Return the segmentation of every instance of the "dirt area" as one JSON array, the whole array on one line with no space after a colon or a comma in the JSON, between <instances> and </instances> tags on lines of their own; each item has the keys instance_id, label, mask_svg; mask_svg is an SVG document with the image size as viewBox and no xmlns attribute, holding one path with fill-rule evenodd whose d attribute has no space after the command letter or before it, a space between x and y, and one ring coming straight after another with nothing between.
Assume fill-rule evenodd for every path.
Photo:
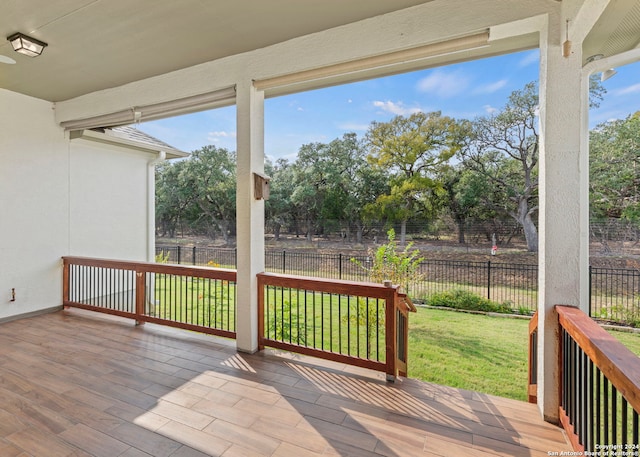
<instances>
[{"instance_id":1,"label":"dirt area","mask_svg":"<svg viewBox=\"0 0 640 457\"><path fill-rule=\"evenodd\" d=\"M419 249L424 257L432 260L487 261L517 264L536 264L538 255L534 253L527 252L525 245L513 244L507 247L499 247L496 255L492 257L490 244L469 244L461 245L451 241L441 240L434 241L414 239L414 248ZM339 253L355 255L364 253L379 246L370 240L364 244L355 244L340 240L333 240L325 238L314 238L312 242L308 242L303 236L297 238L293 236L283 237L278 241L268 236L265 241L266 249L289 250L298 250L321 253ZM595 267L633 269L640 269L640 245L636 243L619 243L612 252L604 252L602 246L598 243L592 243L590 247L590 264ZM157 245L167 245L196 246L235 247L226 245L220 240L212 240L206 237L189 236L178 238L168 238L160 237L155 240Z\"/></svg>"}]
</instances>

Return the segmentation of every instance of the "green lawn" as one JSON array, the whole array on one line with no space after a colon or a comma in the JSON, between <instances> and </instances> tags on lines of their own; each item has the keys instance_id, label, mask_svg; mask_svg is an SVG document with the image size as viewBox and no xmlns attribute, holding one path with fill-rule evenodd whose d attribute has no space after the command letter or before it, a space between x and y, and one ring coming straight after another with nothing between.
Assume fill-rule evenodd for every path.
<instances>
[{"instance_id":1,"label":"green lawn","mask_svg":"<svg viewBox=\"0 0 640 457\"><path fill-rule=\"evenodd\" d=\"M630 333L612 330L608 332L612 335L634 353L640 357L640 333Z\"/></svg>"},{"instance_id":2,"label":"green lawn","mask_svg":"<svg viewBox=\"0 0 640 457\"><path fill-rule=\"evenodd\" d=\"M528 365L528 320L514 319L423 308L419 308L417 313L410 315L408 375L413 378L444 385L482 392L513 399L526 400ZM615 332L611 333L636 354L640 356L640 334Z\"/></svg>"}]
</instances>

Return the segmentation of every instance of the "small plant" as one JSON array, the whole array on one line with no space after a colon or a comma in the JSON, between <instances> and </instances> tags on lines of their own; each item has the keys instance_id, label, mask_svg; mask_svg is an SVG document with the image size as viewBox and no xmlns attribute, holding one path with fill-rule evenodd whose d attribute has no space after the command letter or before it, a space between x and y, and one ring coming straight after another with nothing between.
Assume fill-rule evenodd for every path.
<instances>
[{"instance_id":1,"label":"small plant","mask_svg":"<svg viewBox=\"0 0 640 457\"><path fill-rule=\"evenodd\" d=\"M277 309L273 309L273 316L269 319L268 328L268 337L278 341L287 342L304 346L307 344L306 337L307 330L304 322L300 323L300 317L297 313L293 311L290 302L285 299L279 314Z\"/></svg>"},{"instance_id":2,"label":"small plant","mask_svg":"<svg viewBox=\"0 0 640 457\"><path fill-rule=\"evenodd\" d=\"M419 249L411 250L414 242L410 242L403 250L398 251L395 241L395 231L391 228L387 233L389 242L379 247L374 251L370 250L369 253L373 260L372 266L368 267L362 264L363 263L353 258L350 260L368 272L371 281L380 283L389 280L394 284L402 286L407 293L410 281L415 281L420 279L418 272L419 265L425 259L419 256Z\"/></svg>"},{"instance_id":3,"label":"small plant","mask_svg":"<svg viewBox=\"0 0 640 457\"><path fill-rule=\"evenodd\" d=\"M169 262L170 254L170 252L168 252L160 251L159 253L155 255L155 262L158 263L165 264Z\"/></svg>"},{"instance_id":4,"label":"small plant","mask_svg":"<svg viewBox=\"0 0 640 457\"><path fill-rule=\"evenodd\" d=\"M357 303L351 303L350 306L349 314L342 317L343 321L348 322L353 326L357 326L358 329L356 333L359 335L361 334L359 329L365 329L365 334L367 353L367 359L372 353L372 344L375 340L376 330L384 328L385 318L384 308L379 308L378 304L374 301L369 303L365 297L357 297Z\"/></svg>"},{"instance_id":5,"label":"small plant","mask_svg":"<svg viewBox=\"0 0 640 457\"><path fill-rule=\"evenodd\" d=\"M514 313L508 302L502 303L497 303L465 290L459 289L452 290L433 294L426 298L425 304L429 306L440 307L445 307L464 310L503 313Z\"/></svg>"},{"instance_id":6,"label":"small plant","mask_svg":"<svg viewBox=\"0 0 640 457\"><path fill-rule=\"evenodd\" d=\"M515 310L513 312L520 315L531 315L534 313L530 309L526 307L518 306L516 310L514 303L513 305L513 302L507 301L508 302L504 302L504 304L509 306L512 310Z\"/></svg>"}]
</instances>

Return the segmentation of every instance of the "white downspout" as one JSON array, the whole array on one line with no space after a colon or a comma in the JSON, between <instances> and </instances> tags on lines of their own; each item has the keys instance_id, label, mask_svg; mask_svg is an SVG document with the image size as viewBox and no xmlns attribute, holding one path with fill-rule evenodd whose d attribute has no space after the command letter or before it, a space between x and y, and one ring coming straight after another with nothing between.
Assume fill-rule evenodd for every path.
<instances>
[{"instance_id":1,"label":"white downspout","mask_svg":"<svg viewBox=\"0 0 640 457\"><path fill-rule=\"evenodd\" d=\"M159 151L157 157L156 157L148 162L147 179L147 262L155 262L155 180L155 169L156 165L166 160L166 153L163 151Z\"/></svg>"}]
</instances>

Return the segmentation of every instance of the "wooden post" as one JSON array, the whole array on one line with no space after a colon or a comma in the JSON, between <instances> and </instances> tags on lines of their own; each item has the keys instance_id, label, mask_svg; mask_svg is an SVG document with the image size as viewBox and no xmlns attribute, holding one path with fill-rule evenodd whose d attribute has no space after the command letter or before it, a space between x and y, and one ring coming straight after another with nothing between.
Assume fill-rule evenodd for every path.
<instances>
[{"instance_id":1,"label":"wooden post","mask_svg":"<svg viewBox=\"0 0 640 457\"><path fill-rule=\"evenodd\" d=\"M385 333L386 355L386 380L393 383L398 375L396 363L396 353L397 349L396 344L396 315L395 308L396 290L391 281L387 280L383 283L388 289L385 305Z\"/></svg>"},{"instance_id":2,"label":"wooden post","mask_svg":"<svg viewBox=\"0 0 640 457\"><path fill-rule=\"evenodd\" d=\"M70 283L69 285L70 277L70 266L66 259L63 259L63 289L62 304L66 310L69 306L65 304L70 300Z\"/></svg>"},{"instance_id":3,"label":"wooden post","mask_svg":"<svg viewBox=\"0 0 640 457\"><path fill-rule=\"evenodd\" d=\"M146 295L145 286L145 273L142 271L136 271L136 284L135 303L136 325L143 325L144 323L145 299Z\"/></svg>"},{"instance_id":4,"label":"wooden post","mask_svg":"<svg viewBox=\"0 0 640 457\"><path fill-rule=\"evenodd\" d=\"M261 274L257 274L257 287L258 291L257 296L257 302L258 314L257 318L258 328L258 351L264 350L264 305L265 299L264 282L264 278Z\"/></svg>"}]
</instances>

